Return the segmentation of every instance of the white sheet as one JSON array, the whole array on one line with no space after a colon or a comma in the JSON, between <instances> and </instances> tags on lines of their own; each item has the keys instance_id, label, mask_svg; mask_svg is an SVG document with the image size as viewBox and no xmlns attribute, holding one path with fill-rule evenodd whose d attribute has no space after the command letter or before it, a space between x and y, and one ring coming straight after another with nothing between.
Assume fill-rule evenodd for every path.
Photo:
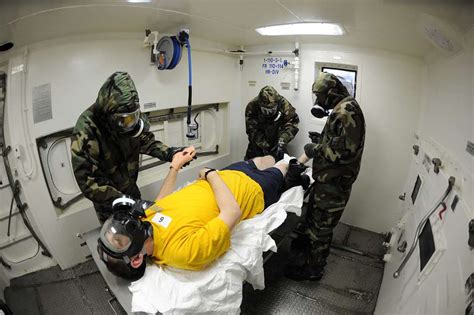
<instances>
[{"instance_id":1,"label":"white sheet","mask_svg":"<svg viewBox=\"0 0 474 315\"><path fill-rule=\"evenodd\" d=\"M242 221L233 231L231 237L231 248L220 259L204 270L200 271L194 271L180 270L168 267L164 268L156 265L147 266L145 274L141 279L131 284L129 288L133 295L132 300L132 312L136 312L176 314L189 313L195 314L202 313L238 314L240 310L243 281L247 281L256 289L265 289L262 252L269 250L276 252L277 248L274 241L268 234L283 223L286 218L286 211L301 215L301 208L303 201L303 189L299 186L286 191L281 197L278 203L274 204L258 215L251 219Z\"/></svg>"}]
</instances>

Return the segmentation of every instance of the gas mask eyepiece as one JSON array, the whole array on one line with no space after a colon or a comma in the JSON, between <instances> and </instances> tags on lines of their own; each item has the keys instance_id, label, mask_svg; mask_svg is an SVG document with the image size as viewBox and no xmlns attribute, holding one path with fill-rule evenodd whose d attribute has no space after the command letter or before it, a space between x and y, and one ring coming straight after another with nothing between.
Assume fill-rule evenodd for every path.
<instances>
[{"instance_id":1,"label":"gas mask eyepiece","mask_svg":"<svg viewBox=\"0 0 474 315\"><path fill-rule=\"evenodd\" d=\"M116 199L113 203L113 215L107 219L101 229L98 243L102 254L101 259L107 263L108 256L118 259L122 259L126 264L130 264L130 258L142 252L145 241L148 237L152 235L151 227L150 223L141 221L140 218L145 217L144 210L151 205L138 202L126 196Z\"/></svg>"},{"instance_id":2,"label":"gas mask eyepiece","mask_svg":"<svg viewBox=\"0 0 474 315\"><path fill-rule=\"evenodd\" d=\"M144 121L140 117L140 113L141 115L140 108L134 111L129 113L117 113L113 114L115 121L120 133L129 135L133 137L138 137L143 131L145 127Z\"/></svg>"}]
</instances>

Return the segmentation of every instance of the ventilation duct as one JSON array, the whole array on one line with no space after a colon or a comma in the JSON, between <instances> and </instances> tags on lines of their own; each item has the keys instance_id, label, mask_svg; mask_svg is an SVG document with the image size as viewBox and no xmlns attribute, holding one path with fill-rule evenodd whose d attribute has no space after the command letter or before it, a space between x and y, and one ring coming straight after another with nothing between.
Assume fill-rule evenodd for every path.
<instances>
[{"instance_id":1,"label":"ventilation duct","mask_svg":"<svg viewBox=\"0 0 474 315\"><path fill-rule=\"evenodd\" d=\"M426 14L422 14L417 25L417 29L420 34L432 44L444 53L448 55L454 55L462 49L462 40L460 35L449 25L445 22L433 16Z\"/></svg>"}]
</instances>

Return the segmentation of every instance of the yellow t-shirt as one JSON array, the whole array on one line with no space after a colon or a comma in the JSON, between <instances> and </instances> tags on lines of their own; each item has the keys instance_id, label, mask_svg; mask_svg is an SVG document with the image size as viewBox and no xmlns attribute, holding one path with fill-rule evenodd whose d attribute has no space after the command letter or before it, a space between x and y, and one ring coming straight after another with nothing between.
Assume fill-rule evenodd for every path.
<instances>
[{"instance_id":1,"label":"yellow t-shirt","mask_svg":"<svg viewBox=\"0 0 474 315\"><path fill-rule=\"evenodd\" d=\"M146 211L147 216L146 220L152 224L154 243L153 259L155 263L190 270L199 270L204 268L227 251L230 246L230 234L227 225L218 217L220 213L212 189L206 180L198 180L192 184L156 202L156 206L162 209L158 214L153 208ZM243 172L228 170L218 172L221 178L232 192L242 211L241 220L252 217L264 210L264 198L262 188Z\"/></svg>"}]
</instances>

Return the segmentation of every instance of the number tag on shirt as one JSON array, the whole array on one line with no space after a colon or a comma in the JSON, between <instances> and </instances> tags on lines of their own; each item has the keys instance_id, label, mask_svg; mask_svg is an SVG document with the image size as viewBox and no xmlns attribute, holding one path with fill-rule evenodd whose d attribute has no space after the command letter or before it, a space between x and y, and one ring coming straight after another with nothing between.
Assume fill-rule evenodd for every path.
<instances>
[{"instance_id":1,"label":"number tag on shirt","mask_svg":"<svg viewBox=\"0 0 474 315\"><path fill-rule=\"evenodd\" d=\"M168 227L172 220L171 218L165 215L158 213L157 212L151 221L162 226L166 228Z\"/></svg>"}]
</instances>

